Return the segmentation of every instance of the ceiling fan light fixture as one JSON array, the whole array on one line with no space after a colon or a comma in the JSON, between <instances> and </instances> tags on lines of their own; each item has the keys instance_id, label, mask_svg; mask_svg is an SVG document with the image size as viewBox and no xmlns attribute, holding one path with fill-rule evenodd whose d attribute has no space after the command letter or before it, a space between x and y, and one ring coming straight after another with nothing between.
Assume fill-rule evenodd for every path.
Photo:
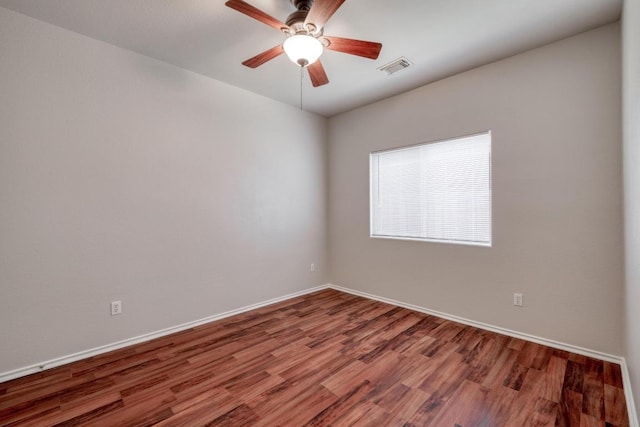
<instances>
[{"instance_id":1,"label":"ceiling fan light fixture","mask_svg":"<svg viewBox=\"0 0 640 427\"><path fill-rule=\"evenodd\" d=\"M302 67L305 67L314 63L323 53L323 45L318 39L312 36L304 34L298 34L287 38L284 42L283 49L291 61Z\"/></svg>"}]
</instances>

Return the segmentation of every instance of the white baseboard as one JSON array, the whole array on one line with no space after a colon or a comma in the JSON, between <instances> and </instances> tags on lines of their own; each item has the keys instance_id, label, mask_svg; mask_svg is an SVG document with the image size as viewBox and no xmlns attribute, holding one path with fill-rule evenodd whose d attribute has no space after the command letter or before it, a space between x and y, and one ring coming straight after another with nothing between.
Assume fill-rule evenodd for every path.
<instances>
[{"instance_id":1,"label":"white baseboard","mask_svg":"<svg viewBox=\"0 0 640 427\"><path fill-rule=\"evenodd\" d=\"M289 294L284 296L271 299L200 319L190 322L127 339L53 359L36 364L16 369L8 372L0 373L0 383L13 379L39 372L76 361L91 357L168 335L211 322L283 301L303 295L325 289L329 286L326 285L320 286Z\"/></svg>"},{"instance_id":2,"label":"white baseboard","mask_svg":"<svg viewBox=\"0 0 640 427\"><path fill-rule=\"evenodd\" d=\"M630 427L640 427L633 397L629 373L626 361L623 357L617 356L556 341L523 333L500 327L456 316L418 306L352 289L331 284L327 284L328 288L374 300L398 306L464 324L472 326L485 330L533 342L553 348L563 350L593 358L618 364L620 365L623 378L623 383L630 423Z\"/></svg>"}]
</instances>

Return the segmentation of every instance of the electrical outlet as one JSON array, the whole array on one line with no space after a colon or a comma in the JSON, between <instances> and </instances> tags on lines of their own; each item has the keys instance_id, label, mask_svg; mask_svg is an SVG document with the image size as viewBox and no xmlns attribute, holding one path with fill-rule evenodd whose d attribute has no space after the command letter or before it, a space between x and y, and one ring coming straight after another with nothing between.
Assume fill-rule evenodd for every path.
<instances>
[{"instance_id":1,"label":"electrical outlet","mask_svg":"<svg viewBox=\"0 0 640 427\"><path fill-rule=\"evenodd\" d=\"M513 305L516 306L522 307L523 305L523 294L519 293L514 293Z\"/></svg>"},{"instance_id":2,"label":"electrical outlet","mask_svg":"<svg viewBox=\"0 0 640 427\"><path fill-rule=\"evenodd\" d=\"M310 266L310 270L311 272L315 272L316 270L316 266L313 262Z\"/></svg>"},{"instance_id":3,"label":"electrical outlet","mask_svg":"<svg viewBox=\"0 0 640 427\"><path fill-rule=\"evenodd\" d=\"M111 311L111 315L118 315L122 313L122 302L120 301L112 301L110 305Z\"/></svg>"}]
</instances>

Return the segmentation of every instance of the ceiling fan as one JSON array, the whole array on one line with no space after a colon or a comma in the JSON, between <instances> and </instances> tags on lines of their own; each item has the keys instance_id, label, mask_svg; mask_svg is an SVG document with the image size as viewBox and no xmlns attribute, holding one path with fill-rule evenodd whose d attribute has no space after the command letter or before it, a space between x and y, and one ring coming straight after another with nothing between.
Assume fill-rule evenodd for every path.
<instances>
[{"instance_id":1,"label":"ceiling fan","mask_svg":"<svg viewBox=\"0 0 640 427\"><path fill-rule=\"evenodd\" d=\"M283 43L246 60L242 64L251 68L255 68L284 53L295 63L301 67L307 68L313 86L317 87L329 83L325 70L319 58L325 48L331 50L376 60L382 47L380 43L329 36L323 34L324 25L346 0L290 0L297 10L290 14L284 23L242 0L228 0L225 5L284 33L286 37Z\"/></svg>"}]
</instances>

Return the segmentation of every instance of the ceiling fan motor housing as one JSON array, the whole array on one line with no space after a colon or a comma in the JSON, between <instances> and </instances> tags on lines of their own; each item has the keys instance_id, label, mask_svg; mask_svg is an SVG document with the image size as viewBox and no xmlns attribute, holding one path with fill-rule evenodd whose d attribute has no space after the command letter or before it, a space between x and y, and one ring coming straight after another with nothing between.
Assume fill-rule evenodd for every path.
<instances>
[{"instance_id":1,"label":"ceiling fan motor housing","mask_svg":"<svg viewBox=\"0 0 640 427\"><path fill-rule=\"evenodd\" d=\"M309 11L310 10L312 5L313 5L313 0L290 0L293 5L299 10Z\"/></svg>"},{"instance_id":2,"label":"ceiling fan motor housing","mask_svg":"<svg viewBox=\"0 0 640 427\"><path fill-rule=\"evenodd\" d=\"M292 34L305 33L316 33L318 29L312 24L304 25L305 21L310 10L314 2L313 0L290 0L297 10L289 15L286 21L286 25L290 27Z\"/></svg>"},{"instance_id":3,"label":"ceiling fan motor housing","mask_svg":"<svg viewBox=\"0 0 640 427\"><path fill-rule=\"evenodd\" d=\"M289 15L285 23L291 28L296 32L304 27L304 22L308 14L308 11L302 10L297 10Z\"/></svg>"}]
</instances>

